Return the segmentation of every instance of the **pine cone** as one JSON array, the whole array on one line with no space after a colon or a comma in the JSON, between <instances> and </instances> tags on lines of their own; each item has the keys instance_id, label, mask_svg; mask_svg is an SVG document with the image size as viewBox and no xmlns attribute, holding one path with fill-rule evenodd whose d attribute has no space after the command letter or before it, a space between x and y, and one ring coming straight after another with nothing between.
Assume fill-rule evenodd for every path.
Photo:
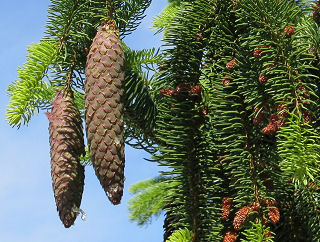
<instances>
[{"instance_id":1,"label":"pine cone","mask_svg":"<svg viewBox=\"0 0 320 242\"><path fill-rule=\"evenodd\" d=\"M262 110L261 107L262 106L259 106L255 108L254 111L254 115L253 124L255 125L259 125L263 120L265 113L265 107L262 107Z\"/></svg>"},{"instance_id":2,"label":"pine cone","mask_svg":"<svg viewBox=\"0 0 320 242\"><path fill-rule=\"evenodd\" d=\"M288 25L284 28L283 32L285 35L285 36L289 38L290 37L294 34L295 30L295 29L292 25Z\"/></svg>"},{"instance_id":3,"label":"pine cone","mask_svg":"<svg viewBox=\"0 0 320 242\"><path fill-rule=\"evenodd\" d=\"M229 75L225 75L225 77L221 80L223 81L221 81L223 86L227 86L231 81L231 78L233 78Z\"/></svg>"},{"instance_id":4,"label":"pine cone","mask_svg":"<svg viewBox=\"0 0 320 242\"><path fill-rule=\"evenodd\" d=\"M255 58L259 58L263 56L264 54L264 50L268 49L266 48L271 48L271 46L269 45L261 45L263 46L258 46L254 49L253 54L253 55Z\"/></svg>"},{"instance_id":5,"label":"pine cone","mask_svg":"<svg viewBox=\"0 0 320 242\"><path fill-rule=\"evenodd\" d=\"M53 182L53 187L55 199L60 218L66 228L70 227L74 222L78 214L78 210L80 206L83 191L84 181L84 168L80 163L80 156L85 153L82 124L80 114L73 101L73 96L71 91L60 91L51 104L52 106L52 112L47 114L49 121L50 144L51 166L51 174Z\"/></svg>"},{"instance_id":6,"label":"pine cone","mask_svg":"<svg viewBox=\"0 0 320 242\"><path fill-rule=\"evenodd\" d=\"M171 89L161 89L160 92L161 95L173 96L177 94L177 92L175 90Z\"/></svg>"},{"instance_id":7,"label":"pine cone","mask_svg":"<svg viewBox=\"0 0 320 242\"><path fill-rule=\"evenodd\" d=\"M190 91L190 94L193 95L201 96L202 89L201 86L197 85L196 85L192 87Z\"/></svg>"},{"instance_id":8,"label":"pine cone","mask_svg":"<svg viewBox=\"0 0 320 242\"><path fill-rule=\"evenodd\" d=\"M227 63L226 66L227 69L231 69L235 68L236 65L238 65L238 63L237 59L233 59Z\"/></svg>"},{"instance_id":9,"label":"pine cone","mask_svg":"<svg viewBox=\"0 0 320 242\"><path fill-rule=\"evenodd\" d=\"M233 225L235 230L239 231L242 227L248 217L250 212L252 211L251 207L247 206L245 206L239 210L234 218Z\"/></svg>"},{"instance_id":10,"label":"pine cone","mask_svg":"<svg viewBox=\"0 0 320 242\"><path fill-rule=\"evenodd\" d=\"M265 199L262 201L268 208L268 216L271 222L275 224L280 221L280 212L278 208L276 207L277 205L276 201L272 199Z\"/></svg>"},{"instance_id":11,"label":"pine cone","mask_svg":"<svg viewBox=\"0 0 320 242\"><path fill-rule=\"evenodd\" d=\"M260 204L257 202L252 202L250 205L251 210L254 211L259 211L260 209Z\"/></svg>"},{"instance_id":12,"label":"pine cone","mask_svg":"<svg viewBox=\"0 0 320 242\"><path fill-rule=\"evenodd\" d=\"M269 218L271 222L275 224L279 222L280 218L280 212L278 208L276 207L274 208L269 208L268 215Z\"/></svg>"},{"instance_id":13,"label":"pine cone","mask_svg":"<svg viewBox=\"0 0 320 242\"><path fill-rule=\"evenodd\" d=\"M227 197L224 197L222 203L222 219L225 220L229 218L230 212L232 206L232 202L233 203L231 199Z\"/></svg>"},{"instance_id":14,"label":"pine cone","mask_svg":"<svg viewBox=\"0 0 320 242\"><path fill-rule=\"evenodd\" d=\"M275 114L271 114L270 118L269 123L267 126L262 129L262 133L265 134L273 134L277 132L281 127L285 125L285 121L282 117Z\"/></svg>"},{"instance_id":15,"label":"pine cone","mask_svg":"<svg viewBox=\"0 0 320 242\"><path fill-rule=\"evenodd\" d=\"M258 81L262 84L268 81L269 77L268 76L264 74L260 74L259 77Z\"/></svg>"},{"instance_id":16,"label":"pine cone","mask_svg":"<svg viewBox=\"0 0 320 242\"><path fill-rule=\"evenodd\" d=\"M288 105L283 104L285 103L280 103L278 106L277 110L278 114L279 117L281 118L285 118L289 116L289 110L287 106Z\"/></svg>"},{"instance_id":17,"label":"pine cone","mask_svg":"<svg viewBox=\"0 0 320 242\"><path fill-rule=\"evenodd\" d=\"M110 201L114 204L119 204L123 193L125 157L124 156L124 136L123 105L122 98L124 91L124 73L122 69L124 59L124 55L119 36L119 32L114 25L104 22L95 36L88 55L86 68L85 72L86 76L85 89L85 114L87 137L89 146L90 154L95 172L104 190Z\"/></svg>"},{"instance_id":18,"label":"pine cone","mask_svg":"<svg viewBox=\"0 0 320 242\"><path fill-rule=\"evenodd\" d=\"M269 238L272 237L272 233L271 232L267 232L264 236L265 238Z\"/></svg>"},{"instance_id":19,"label":"pine cone","mask_svg":"<svg viewBox=\"0 0 320 242\"><path fill-rule=\"evenodd\" d=\"M312 6L314 9L313 14L312 12L312 17L314 21L318 24L320 23L320 5L319 3L315 3L317 4Z\"/></svg>"},{"instance_id":20,"label":"pine cone","mask_svg":"<svg viewBox=\"0 0 320 242\"><path fill-rule=\"evenodd\" d=\"M232 231L230 231L226 233L224 238L223 242L235 242L237 240L237 236L236 232Z\"/></svg>"}]
</instances>

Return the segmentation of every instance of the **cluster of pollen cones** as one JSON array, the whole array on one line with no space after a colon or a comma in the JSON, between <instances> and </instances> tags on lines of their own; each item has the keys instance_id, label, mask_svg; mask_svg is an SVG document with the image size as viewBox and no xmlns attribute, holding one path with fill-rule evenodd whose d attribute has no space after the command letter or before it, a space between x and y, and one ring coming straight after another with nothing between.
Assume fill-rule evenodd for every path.
<instances>
[{"instance_id":1,"label":"cluster of pollen cones","mask_svg":"<svg viewBox=\"0 0 320 242\"><path fill-rule=\"evenodd\" d=\"M124 177L124 136L123 105L122 98L124 91L123 82L124 74L122 69L124 58L119 32L113 23L103 22L92 42L89 53L87 57L85 90L85 124L90 156L96 175L110 201L114 204L119 204L123 193ZM85 154L84 138L81 115L74 102L71 88L66 88L58 92L51 104L52 108L51 113L47 113L49 124L52 175L53 187L57 208L61 220L66 227L73 225L78 214L81 201L84 183L84 168L80 162L80 157Z\"/></svg>"}]
</instances>

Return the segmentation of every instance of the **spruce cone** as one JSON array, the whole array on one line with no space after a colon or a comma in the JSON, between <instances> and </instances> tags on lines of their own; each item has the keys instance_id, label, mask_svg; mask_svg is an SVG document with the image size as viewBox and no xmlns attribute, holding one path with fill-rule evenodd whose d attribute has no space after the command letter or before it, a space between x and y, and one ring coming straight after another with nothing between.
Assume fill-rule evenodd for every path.
<instances>
[{"instance_id":1,"label":"spruce cone","mask_svg":"<svg viewBox=\"0 0 320 242\"><path fill-rule=\"evenodd\" d=\"M85 89L85 116L87 137L89 146L90 154L95 172L104 190L110 201L114 204L119 204L123 193L124 175L124 138L123 129L124 129L122 96L124 92L123 82L124 78L124 73L122 70L124 56L118 31L113 24L109 24L104 22L98 31L93 41L88 55L86 68L85 72L86 76Z\"/></svg>"},{"instance_id":2,"label":"spruce cone","mask_svg":"<svg viewBox=\"0 0 320 242\"><path fill-rule=\"evenodd\" d=\"M226 66L227 69L234 69L236 65L238 65L239 64L237 60L238 59L233 59L227 63Z\"/></svg>"},{"instance_id":3,"label":"spruce cone","mask_svg":"<svg viewBox=\"0 0 320 242\"><path fill-rule=\"evenodd\" d=\"M235 230L238 231L240 230L246 221L246 220L249 216L249 214L252 210L251 207L247 206L244 206L239 210L234 218L233 225Z\"/></svg>"},{"instance_id":4,"label":"spruce cone","mask_svg":"<svg viewBox=\"0 0 320 242\"><path fill-rule=\"evenodd\" d=\"M237 239L237 233L234 231L228 231L225 235L223 242L235 242Z\"/></svg>"},{"instance_id":5,"label":"spruce cone","mask_svg":"<svg viewBox=\"0 0 320 242\"><path fill-rule=\"evenodd\" d=\"M229 218L230 212L233 202L230 198L226 197L224 197L222 203L222 219L225 220Z\"/></svg>"},{"instance_id":6,"label":"spruce cone","mask_svg":"<svg viewBox=\"0 0 320 242\"><path fill-rule=\"evenodd\" d=\"M52 106L52 112L47 114L49 121L51 168L51 174L53 182L53 187L55 199L60 218L66 228L70 227L74 222L78 214L82 196L84 183L84 168L80 163L80 156L85 153L85 149L83 137L82 121L80 115L80 114L73 101L72 91L71 90L67 92L60 91L51 104Z\"/></svg>"},{"instance_id":7,"label":"spruce cone","mask_svg":"<svg viewBox=\"0 0 320 242\"><path fill-rule=\"evenodd\" d=\"M276 207L274 208L269 208L268 215L269 218L272 223L275 224L279 222L280 218L280 212L278 208Z\"/></svg>"}]
</instances>

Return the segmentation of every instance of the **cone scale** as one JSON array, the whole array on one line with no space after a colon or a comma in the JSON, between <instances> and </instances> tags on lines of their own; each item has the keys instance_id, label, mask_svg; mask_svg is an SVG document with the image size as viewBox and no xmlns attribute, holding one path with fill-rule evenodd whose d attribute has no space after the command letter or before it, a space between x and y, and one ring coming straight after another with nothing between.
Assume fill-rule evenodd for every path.
<instances>
[{"instance_id":1,"label":"cone scale","mask_svg":"<svg viewBox=\"0 0 320 242\"><path fill-rule=\"evenodd\" d=\"M60 91L51 104L52 106L52 112L46 114L49 120L49 125L51 165L51 172L53 189L57 208L61 220L66 228L70 227L74 222L79 212L84 184L84 168L80 163L80 156L85 153L82 124L80 114L73 101L73 95L70 89L69 91Z\"/></svg>"},{"instance_id":2,"label":"cone scale","mask_svg":"<svg viewBox=\"0 0 320 242\"><path fill-rule=\"evenodd\" d=\"M123 193L124 175L124 137L123 130L124 126L123 119L123 107L122 98L124 91L123 83L124 75L122 68L123 64L124 56L119 36L119 32L113 24L103 22L93 41L87 59L85 74L86 74L85 91L85 113L86 129L90 155L95 172L109 200L114 204L119 204Z\"/></svg>"}]
</instances>

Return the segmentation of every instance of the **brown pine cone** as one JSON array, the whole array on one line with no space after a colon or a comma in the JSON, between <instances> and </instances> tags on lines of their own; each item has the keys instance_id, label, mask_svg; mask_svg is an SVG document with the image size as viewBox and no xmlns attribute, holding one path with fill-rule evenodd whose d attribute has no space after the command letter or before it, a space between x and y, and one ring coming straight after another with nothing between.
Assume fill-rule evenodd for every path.
<instances>
[{"instance_id":1,"label":"brown pine cone","mask_svg":"<svg viewBox=\"0 0 320 242\"><path fill-rule=\"evenodd\" d=\"M90 154L95 172L109 200L114 204L119 204L123 195L124 175L125 158L124 151L124 125L123 114L124 74L123 68L124 55L118 29L112 24L104 22L98 31L91 46L87 59L85 74L86 74L85 91L85 116L87 136L89 146Z\"/></svg>"},{"instance_id":2,"label":"brown pine cone","mask_svg":"<svg viewBox=\"0 0 320 242\"><path fill-rule=\"evenodd\" d=\"M60 218L66 228L70 227L74 222L78 214L82 196L84 183L84 168L80 163L80 156L85 154L85 149L83 137L82 119L78 110L73 101L73 95L71 90L67 91L60 91L51 104L52 106L52 112L47 114L49 121L50 147L51 163L51 174L53 183L53 187L55 199Z\"/></svg>"},{"instance_id":3,"label":"brown pine cone","mask_svg":"<svg viewBox=\"0 0 320 242\"><path fill-rule=\"evenodd\" d=\"M251 207L247 206L245 206L239 210L234 218L233 225L235 230L239 231L241 229L249 215L249 214L252 210Z\"/></svg>"},{"instance_id":4,"label":"brown pine cone","mask_svg":"<svg viewBox=\"0 0 320 242\"><path fill-rule=\"evenodd\" d=\"M224 238L223 242L235 242L237 239L237 233L233 231L230 231L226 233Z\"/></svg>"}]
</instances>

